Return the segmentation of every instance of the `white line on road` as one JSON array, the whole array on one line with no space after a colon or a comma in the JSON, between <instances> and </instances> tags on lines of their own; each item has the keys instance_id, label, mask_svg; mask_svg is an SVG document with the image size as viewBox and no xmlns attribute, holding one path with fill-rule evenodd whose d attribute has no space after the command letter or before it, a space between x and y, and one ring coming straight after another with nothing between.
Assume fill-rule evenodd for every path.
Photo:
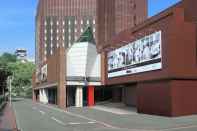
<instances>
[{"instance_id":1,"label":"white line on road","mask_svg":"<svg viewBox=\"0 0 197 131\"><path fill-rule=\"evenodd\" d=\"M97 122L87 122L90 124L95 124Z\"/></svg>"},{"instance_id":2,"label":"white line on road","mask_svg":"<svg viewBox=\"0 0 197 131\"><path fill-rule=\"evenodd\" d=\"M82 123L75 123L71 122L67 124L72 125L78 125Z\"/></svg>"},{"instance_id":3,"label":"white line on road","mask_svg":"<svg viewBox=\"0 0 197 131\"><path fill-rule=\"evenodd\" d=\"M40 105L48 108L51 109L58 111L63 112L71 116L72 116L84 119L90 121L95 122L109 128L115 129L119 129L120 128L111 125L104 122L95 120L96 119L89 118L85 116L79 114L75 114L71 112L65 111L57 108L51 107L53 106L44 105L40 103L36 103Z\"/></svg>"},{"instance_id":4,"label":"white line on road","mask_svg":"<svg viewBox=\"0 0 197 131\"><path fill-rule=\"evenodd\" d=\"M40 110L39 111L43 116L45 113L45 112Z\"/></svg>"},{"instance_id":5,"label":"white line on road","mask_svg":"<svg viewBox=\"0 0 197 131\"><path fill-rule=\"evenodd\" d=\"M43 115L47 114L43 111L41 110L39 110L35 107L32 107L33 110L37 110Z\"/></svg>"},{"instance_id":6,"label":"white line on road","mask_svg":"<svg viewBox=\"0 0 197 131\"><path fill-rule=\"evenodd\" d=\"M56 119L58 118L52 117L51 118L51 119L64 126L66 126L66 124L60 120Z\"/></svg>"},{"instance_id":7,"label":"white line on road","mask_svg":"<svg viewBox=\"0 0 197 131\"><path fill-rule=\"evenodd\" d=\"M79 123L75 122L71 122L67 124L70 125L82 125L95 124L97 122L89 122Z\"/></svg>"}]
</instances>

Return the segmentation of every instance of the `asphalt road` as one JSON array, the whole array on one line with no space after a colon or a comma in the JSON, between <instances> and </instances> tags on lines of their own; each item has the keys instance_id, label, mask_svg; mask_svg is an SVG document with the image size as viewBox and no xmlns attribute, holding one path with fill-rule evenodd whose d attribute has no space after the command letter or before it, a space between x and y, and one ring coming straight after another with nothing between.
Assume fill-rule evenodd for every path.
<instances>
[{"instance_id":1,"label":"asphalt road","mask_svg":"<svg viewBox=\"0 0 197 131\"><path fill-rule=\"evenodd\" d=\"M30 100L22 99L18 99L13 102L13 106L15 111L18 128L22 131L197 131L197 115L185 117L171 118L154 116L138 114L119 115L112 113L94 109L92 108L70 108L66 111L61 110L55 107L42 104L38 103L34 103Z\"/></svg>"}]
</instances>

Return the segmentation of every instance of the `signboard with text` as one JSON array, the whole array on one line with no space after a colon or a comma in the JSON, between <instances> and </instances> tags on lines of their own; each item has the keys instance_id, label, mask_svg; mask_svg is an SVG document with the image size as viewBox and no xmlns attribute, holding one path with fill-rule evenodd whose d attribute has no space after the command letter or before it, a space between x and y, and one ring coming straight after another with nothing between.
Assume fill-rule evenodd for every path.
<instances>
[{"instance_id":1,"label":"signboard with text","mask_svg":"<svg viewBox=\"0 0 197 131\"><path fill-rule=\"evenodd\" d=\"M158 70L162 68L162 62L161 43L162 43L161 38L161 30L157 32L153 33L133 42L129 43L127 45L112 51L108 53L108 78L110 78L122 76L139 73L156 70Z\"/></svg>"}]
</instances>

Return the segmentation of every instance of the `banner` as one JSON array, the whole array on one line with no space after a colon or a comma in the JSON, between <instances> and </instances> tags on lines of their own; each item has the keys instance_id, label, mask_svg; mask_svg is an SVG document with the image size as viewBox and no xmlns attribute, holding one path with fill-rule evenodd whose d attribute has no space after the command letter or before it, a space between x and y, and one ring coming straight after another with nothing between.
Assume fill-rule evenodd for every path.
<instances>
[{"instance_id":1,"label":"banner","mask_svg":"<svg viewBox=\"0 0 197 131\"><path fill-rule=\"evenodd\" d=\"M161 43L161 31L159 31L144 37L118 49L115 50L108 53L108 78L116 77L121 76L139 73L156 70L158 70L162 68L162 62Z\"/></svg>"}]
</instances>

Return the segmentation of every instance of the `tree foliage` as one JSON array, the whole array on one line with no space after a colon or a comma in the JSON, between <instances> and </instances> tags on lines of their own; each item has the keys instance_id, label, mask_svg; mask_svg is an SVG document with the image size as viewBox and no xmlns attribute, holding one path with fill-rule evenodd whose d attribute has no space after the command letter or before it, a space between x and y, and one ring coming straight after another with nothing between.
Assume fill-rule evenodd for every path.
<instances>
[{"instance_id":1,"label":"tree foliage","mask_svg":"<svg viewBox=\"0 0 197 131\"><path fill-rule=\"evenodd\" d=\"M13 78L12 83L12 90L14 94L14 95L21 96L25 96L31 93L29 93L31 89L31 80L33 71L35 67L35 65L31 62L29 62L23 63L18 60L17 60L16 56L8 53L4 53L1 57L0 55L0 66L2 65L7 70L12 73Z\"/></svg>"}]
</instances>

